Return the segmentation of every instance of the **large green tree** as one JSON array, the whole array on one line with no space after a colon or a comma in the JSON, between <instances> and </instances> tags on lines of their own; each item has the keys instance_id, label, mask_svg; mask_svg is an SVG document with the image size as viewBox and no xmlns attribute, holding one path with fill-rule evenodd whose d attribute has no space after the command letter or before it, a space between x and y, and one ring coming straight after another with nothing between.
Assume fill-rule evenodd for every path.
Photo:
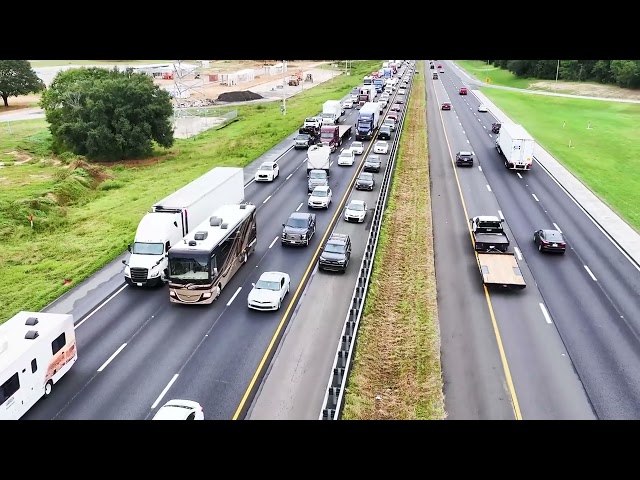
<instances>
[{"instance_id":1,"label":"large green tree","mask_svg":"<svg viewBox=\"0 0 640 480\"><path fill-rule=\"evenodd\" d=\"M45 87L44 83L36 74L32 68L28 60L0 60L0 96L4 102L4 106L9 107L8 98L42 91Z\"/></svg>"},{"instance_id":2,"label":"large green tree","mask_svg":"<svg viewBox=\"0 0 640 480\"><path fill-rule=\"evenodd\" d=\"M172 121L173 109L169 93L159 88L149 76L128 70L94 68L72 69L58 73L51 85L44 93L41 102L53 138L56 151L69 151L92 160L113 161L147 156L152 153L153 141L166 148L172 146L174 141Z\"/></svg>"}]
</instances>

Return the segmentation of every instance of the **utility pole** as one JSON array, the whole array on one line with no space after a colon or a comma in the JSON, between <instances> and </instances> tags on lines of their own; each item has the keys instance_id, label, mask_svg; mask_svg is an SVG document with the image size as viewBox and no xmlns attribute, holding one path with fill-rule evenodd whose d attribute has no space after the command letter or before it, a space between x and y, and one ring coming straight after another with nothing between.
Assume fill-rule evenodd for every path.
<instances>
[{"instance_id":1,"label":"utility pole","mask_svg":"<svg viewBox=\"0 0 640 480\"><path fill-rule=\"evenodd\" d=\"M557 83L559 74L559 70L560 60L557 61L557 66L555 82Z\"/></svg>"},{"instance_id":2,"label":"utility pole","mask_svg":"<svg viewBox=\"0 0 640 480\"><path fill-rule=\"evenodd\" d=\"M281 110L283 115L286 115L286 74L283 78L283 94L282 105ZM284 59L282 63L283 65L283 73L286 73L286 62Z\"/></svg>"}]
</instances>

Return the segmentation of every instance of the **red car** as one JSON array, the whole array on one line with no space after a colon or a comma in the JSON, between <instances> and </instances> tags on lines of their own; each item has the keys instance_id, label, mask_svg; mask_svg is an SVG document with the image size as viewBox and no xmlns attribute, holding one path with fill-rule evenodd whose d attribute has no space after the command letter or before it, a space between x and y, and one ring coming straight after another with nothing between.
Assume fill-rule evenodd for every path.
<instances>
[{"instance_id":1,"label":"red car","mask_svg":"<svg viewBox=\"0 0 640 480\"><path fill-rule=\"evenodd\" d=\"M451 110L452 107L451 104L452 103L446 102L442 104L441 109L444 110Z\"/></svg>"},{"instance_id":2,"label":"red car","mask_svg":"<svg viewBox=\"0 0 640 480\"><path fill-rule=\"evenodd\" d=\"M467 95L468 91L467 93L467 88L463 88L465 87L459 89L459 94L462 95Z\"/></svg>"},{"instance_id":3,"label":"red car","mask_svg":"<svg viewBox=\"0 0 640 480\"><path fill-rule=\"evenodd\" d=\"M442 69L442 65L440 64L438 64L437 67L438 69Z\"/></svg>"},{"instance_id":4,"label":"red car","mask_svg":"<svg viewBox=\"0 0 640 480\"><path fill-rule=\"evenodd\" d=\"M402 105L400 104L395 104L391 107L391 111L400 112L402 108Z\"/></svg>"}]
</instances>

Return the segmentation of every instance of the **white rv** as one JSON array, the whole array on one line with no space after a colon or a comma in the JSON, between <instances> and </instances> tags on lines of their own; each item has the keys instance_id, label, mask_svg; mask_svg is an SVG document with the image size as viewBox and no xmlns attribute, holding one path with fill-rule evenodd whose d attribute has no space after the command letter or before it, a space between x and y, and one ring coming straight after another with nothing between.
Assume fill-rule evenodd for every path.
<instances>
[{"instance_id":1,"label":"white rv","mask_svg":"<svg viewBox=\"0 0 640 480\"><path fill-rule=\"evenodd\" d=\"M154 286L166 281L167 253L172 246L179 242L196 226L206 219L213 210L224 204L238 204L244 201L244 175L243 168L217 167L177 191L154 205L151 210L142 218L137 229L133 245L129 245L128 249L131 254L128 260L122 260L125 266L124 275L127 284L140 286Z\"/></svg>"},{"instance_id":2,"label":"white rv","mask_svg":"<svg viewBox=\"0 0 640 480\"><path fill-rule=\"evenodd\" d=\"M77 359L77 350L73 319L72 315L22 311L0 326L0 420L16 420L22 417L38 400L51 394L53 387L70 369Z\"/></svg>"}]
</instances>

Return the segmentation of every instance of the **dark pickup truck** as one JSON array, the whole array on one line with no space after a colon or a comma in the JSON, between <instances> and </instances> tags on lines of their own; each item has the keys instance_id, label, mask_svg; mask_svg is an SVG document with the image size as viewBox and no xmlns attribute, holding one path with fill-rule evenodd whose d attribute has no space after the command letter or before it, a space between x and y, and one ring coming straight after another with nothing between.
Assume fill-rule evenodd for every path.
<instances>
[{"instance_id":1,"label":"dark pickup truck","mask_svg":"<svg viewBox=\"0 0 640 480\"><path fill-rule=\"evenodd\" d=\"M308 246L311 239L315 233L316 229L316 215L312 213L302 212L293 212L283 226L281 241L282 245L301 245Z\"/></svg>"},{"instance_id":2,"label":"dark pickup truck","mask_svg":"<svg viewBox=\"0 0 640 480\"><path fill-rule=\"evenodd\" d=\"M474 246L476 251L481 252L491 252L493 251L506 252L510 244L510 241L503 228L503 224L504 220L494 216L477 216L470 219L471 228L474 240Z\"/></svg>"}]
</instances>

